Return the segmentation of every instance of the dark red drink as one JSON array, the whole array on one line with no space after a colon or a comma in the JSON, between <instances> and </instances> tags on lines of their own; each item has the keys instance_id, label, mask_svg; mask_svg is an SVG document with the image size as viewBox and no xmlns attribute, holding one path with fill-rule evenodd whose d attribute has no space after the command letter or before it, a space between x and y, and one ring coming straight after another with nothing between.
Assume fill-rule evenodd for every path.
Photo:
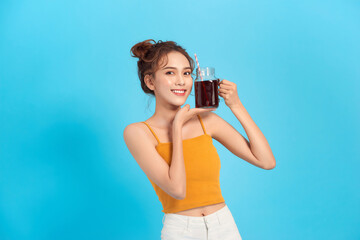
<instances>
[{"instance_id":1,"label":"dark red drink","mask_svg":"<svg viewBox=\"0 0 360 240\"><path fill-rule=\"evenodd\" d=\"M205 107L212 108L217 108L219 104L218 88L219 80L220 79L214 79L216 80L195 81L194 86L195 84L195 98L196 108L207 108Z\"/></svg>"}]
</instances>

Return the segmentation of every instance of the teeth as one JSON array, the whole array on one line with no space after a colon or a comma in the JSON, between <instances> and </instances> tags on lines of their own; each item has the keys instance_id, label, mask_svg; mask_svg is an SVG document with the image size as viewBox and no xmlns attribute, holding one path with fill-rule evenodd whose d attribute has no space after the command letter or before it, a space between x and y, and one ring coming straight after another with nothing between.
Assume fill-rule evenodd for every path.
<instances>
[{"instance_id":1,"label":"teeth","mask_svg":"<svg viewBox=\"0 0 360 240\"><path fill-rule=\"evenodd\" d=\"M185 91L172 90L173 92L178 93L184 93Z\"/></svg>"}]
</instances>

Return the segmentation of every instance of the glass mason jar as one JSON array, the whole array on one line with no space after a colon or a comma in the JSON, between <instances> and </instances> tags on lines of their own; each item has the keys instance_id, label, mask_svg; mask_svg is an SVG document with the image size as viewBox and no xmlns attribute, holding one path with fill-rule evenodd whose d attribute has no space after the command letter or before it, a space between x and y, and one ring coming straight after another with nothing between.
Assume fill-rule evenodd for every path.
<instances>
[{"instance_id":1,"label":"glass mason jar","mask_svg":"<svg viewBox=\"0 0 360 240\"><path fill-rule=\"evenodd\" d=\"M217 108L219 104L219 100L218 91L220 79L218 79L215 75L215 69L212 67L206 67L202 68L201 66L200 70L200 74L199 76L199 71L197 68L196 74L196 78L194 82L195 88L195 107L198 108Z\"/></svg>"}]
</instances>

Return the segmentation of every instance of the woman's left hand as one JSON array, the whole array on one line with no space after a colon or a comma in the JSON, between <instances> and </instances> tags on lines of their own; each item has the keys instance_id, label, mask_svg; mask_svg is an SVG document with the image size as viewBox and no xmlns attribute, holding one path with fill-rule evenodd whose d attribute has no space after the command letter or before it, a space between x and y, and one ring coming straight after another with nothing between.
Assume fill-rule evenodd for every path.
<instances>
[{"instance_id":1,"label":"woman's left hand","mask_svg":"<svg viewBox=\"0 0 360 240\"><path fill-rule=\"evenodd\" d=\"M223 79L220 83L219 86L220 86L218 91L220 96L225 100L225 104L230 108L236 106L241 106L242 104L238 96L236 84L227 80Z\"/></svg>"}]
</instances>

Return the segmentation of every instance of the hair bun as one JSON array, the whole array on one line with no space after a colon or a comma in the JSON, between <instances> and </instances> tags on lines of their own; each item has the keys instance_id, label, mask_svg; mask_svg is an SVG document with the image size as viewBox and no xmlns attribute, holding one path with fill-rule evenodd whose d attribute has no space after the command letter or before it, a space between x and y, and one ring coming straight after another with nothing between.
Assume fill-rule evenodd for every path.
<instances>
[{"instance_id":1,"label":"hair bun","mask_svg":"<svg viewBox=\"0 0 360 240\"><path fill-rule=\"evenodd\" d=\"M142 60L144 60L147 53L153 46L153 45L157 43L152 39L149 39L142 42L136 44L131 48L130 53L131 51L131 56L136 57ZM151 43L152 42L154 43Z\"/></svg>"}]
</instances>

